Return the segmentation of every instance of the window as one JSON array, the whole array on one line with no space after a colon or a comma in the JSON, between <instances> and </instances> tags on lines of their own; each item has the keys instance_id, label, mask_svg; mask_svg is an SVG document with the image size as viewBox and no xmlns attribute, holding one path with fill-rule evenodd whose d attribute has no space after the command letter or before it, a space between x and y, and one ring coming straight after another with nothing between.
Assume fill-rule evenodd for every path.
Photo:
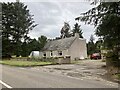
<instances>
[{"instance_id":1,"label":"window","mask_svg":"<svg viewBox=\"0 0 120 90\"><path fill-rule=\"evenodd\" d=\"M62 56L60 55L62 55L62 51L58 51L58 55Z\"/></svg>"},{"instance_id":2,"label":"window","mask_svg":"<svg viewBox=\"0 0 120 90\"><path fill-rule=\"evenodd\" d=\"M51 50L50 55L53 56L53 52Z\"/></svg>"},{"instance_id":3,"label":"window","mask_svg":"<svg viewBox=\"0 0 120 90\"><path fill-rule=\"evenodd\" d=\"M46 53L43 53L43 56L46 57Z\"/></svg>"}]
</instances>

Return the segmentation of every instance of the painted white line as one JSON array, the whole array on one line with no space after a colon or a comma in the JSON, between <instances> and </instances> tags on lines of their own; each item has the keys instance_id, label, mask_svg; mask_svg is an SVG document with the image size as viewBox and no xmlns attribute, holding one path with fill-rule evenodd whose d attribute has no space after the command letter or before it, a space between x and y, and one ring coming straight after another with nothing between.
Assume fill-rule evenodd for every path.
<instances>
[{"instance_id":1,"label":"painted white line","mask_svg":"<svg viewBox=\"0 0 120 90\"><path fill-rule=\"evenodd\" d=\"M22 69L26 69L24 68L19 68Z\"/></svg>"},{"instance_id":2,"label":"painted white line","mask_svg":"<svg viewBox=\"0 0 120 90\"><path fill-rule=\"evenodd\" d=\"M79 78L70 76L67 76L67 77L79 80L83 80L83 78Z\"/></svg>"},{"instance_id":3,"label":"painted white line","mask_svg":"<svg viewBox=\"0 0 120 90\"><path fill-rule=\"evenodd\" d=\"M10 89L12 88L12 87L0 80L0 83L6 87Z\"/></svg>"},{"instance_id":4,"label":"painted white line","mask_svg":"<svg viewBox=\"0 0 120 90\"><path fill-rule=\"evenodd\" d=\"M80 80L90 79L94 79L95 78L86 77L88 78L84 77L80 78L69 76L66 77L77 79ZM116 84L118 83L109 82L111 81L106 81L107 82L109 83L105 85L107 85L114 86L118 86ZM102 79L101 80L101 81L105 81L106 80Z\"/></svg>"}]
</instances>

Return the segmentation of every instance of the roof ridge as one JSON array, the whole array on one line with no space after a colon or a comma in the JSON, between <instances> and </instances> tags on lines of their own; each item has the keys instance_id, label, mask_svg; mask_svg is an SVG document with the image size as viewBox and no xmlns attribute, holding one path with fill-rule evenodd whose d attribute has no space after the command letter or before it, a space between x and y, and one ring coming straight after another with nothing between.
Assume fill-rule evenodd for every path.
<instances>
[{"instance_id":1,"label":"roof ridge","mask_svg":"<svg viewBox=\"0 0 120 90\"><path fill-rule=\"evenodd\" d=\"M72 42L69 47L71 47L71 46L76 39L78 37L75 37L75 38Z\"/></svg>"},{"instance_id":2,"label":"roof ridge","mask_svg":"<svg viewBox=\"0 0 120 90\"><path fill-rule=\"evenodd\" d=\"M54 41L65 40L66 39L75 38L77 37L66 37L68 38L63 38L56 40L52 40Z\"/></svg>"},{"instance_id":3,"label":"roof ridge","mask_svg":"<svg viewBox=\"0 0 120 90\"><path fill-rule=\"evenodd\" d=\"M43 49L43 51L47 51L56 50L64 50L69 48L72 44L76 38L77 37L68 37L70 38L66 38L52 41L47 42Z\"/></svg>"}]
</instances>

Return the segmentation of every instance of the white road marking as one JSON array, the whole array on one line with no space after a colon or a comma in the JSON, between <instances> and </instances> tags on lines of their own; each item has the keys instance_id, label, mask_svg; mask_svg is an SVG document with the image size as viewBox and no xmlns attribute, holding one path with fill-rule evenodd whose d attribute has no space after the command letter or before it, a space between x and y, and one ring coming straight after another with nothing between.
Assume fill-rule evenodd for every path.
<instances>
[{"instance_id":1,"label":"white road marking","mask_svg":"<svg viewBox=\"0 0 120 90\"><path fill-rule=\"evenodd\" d=\"M67 76L67 77L79 80L83 80L83 78L79 78L70 76Z\"/></svg>"},{"instance_id":2,"label":"white road marking","mask_svg":"<svg viewBox=\"0 0 120 90\"><path fill-rule=\"evenodd\" d=\"M10 89L12 88L12 87L0 80L0 83L6 87Z\"/></svg>"},{"instance_id":3,"label":"white road marking","mask_svg":"<svg viewBox=\"0 0 120 90\"><path fill-rule=\"evenodd\" d=\"M101 79L100 81L104 81L108 83L106 85L110 85L110 86L117 86L117 83L113 83L114 82L106 81L107 80ZM93 79L89 77L89 78L88 77L86 78L86 77L78 78L78 77L71 77L71 76L66 76L70 78L79 79L79 80L84 80L84 79ZM94 78L93 78L94 79Z\"/></svg>"},{"instance_id":4,"label":"white road marking","mask_svg":"<svg viewBox=\"0 0 120 90\"><path fill-rule=\"evenodd\" d=\"M24 68L19 68L22 69L26 69Z\"/></svg>"}]
</instances>

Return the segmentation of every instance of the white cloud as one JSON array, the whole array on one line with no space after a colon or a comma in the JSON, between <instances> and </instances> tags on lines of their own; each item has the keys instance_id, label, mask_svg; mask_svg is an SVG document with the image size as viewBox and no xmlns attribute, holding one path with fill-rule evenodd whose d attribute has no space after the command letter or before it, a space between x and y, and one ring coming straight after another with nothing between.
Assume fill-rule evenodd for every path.
<instances>
[{"instance_id":1,"label":"white cloud","mask_svg":"<svg viewBox=\"0 0 120 90\"><path fill-rule=\"evenodd\" d=\"M86 2L88 0L0 0L2 2L14 2L18 1L25 2Z\"/></svg>"},{"instance_id":2,"label":"white cloud","mask_svg":"<svg viewBox=\"0 0 120 90\"><path fill-rule=\"evenodd\" d=\"M91 8L92 8L92 7L88 1L88 3L86 2L26 2L28 3L24 3L28 5L28 7L33 15L34 15L34 19L39 25L36 27L35 27L33 31L31 31L29 35L33 38L37 38L41 35L44 35L48 37L49 38L54 38L60 36L60 31L63 25L64 21L70 21L69 23L71 27L71 30L76 22L75 19L75 18L81 14L79 13L81 13L85 12ZM87 41L88 41L90 37L91 34L94 34L94 27L89 25L85 25L83 22L79 22L81 25L82 31L83 29L83 35L85 39L86 37Z\"/></svg>"},{"instance_id":3,"label":"white cloud","mask_svg":"<svg viewBox=\"0 0 120 90\"><path fill-rule=\"evenodd\" d=\"M28 9L29 9L31 14L35 16L33 17L35 21L35 23L39 24L39 25L35 27L31 32L30 30L29 36L32 38L36 38L36 39L42 35L44 35L48 37L49 38L54 38L60 36L60 31L64 23L64 21L70 21L69 23L71 27L71 30L76 22L75 19L75 18L79 16L82 13L87 11L91 8L94 7L89 4L91 3L85 0L73 0L75 1L71 0L60 0L62 1L58 0L57 1L55 0L44 0L46 1L40 0L41 1L37 0L28 0L30 1L26 0L21 0L19 1L25 2L26 5L28 5ZM84 38L88 41L91 34L94 34L94 27L89 25L84 25L84 23L83 22L79 22L81 25L82 31L83 29L83 34ZM4 0L4 2L10 1L8 2L15 1L17 0Z\"/></svg>"}]
</instances>

